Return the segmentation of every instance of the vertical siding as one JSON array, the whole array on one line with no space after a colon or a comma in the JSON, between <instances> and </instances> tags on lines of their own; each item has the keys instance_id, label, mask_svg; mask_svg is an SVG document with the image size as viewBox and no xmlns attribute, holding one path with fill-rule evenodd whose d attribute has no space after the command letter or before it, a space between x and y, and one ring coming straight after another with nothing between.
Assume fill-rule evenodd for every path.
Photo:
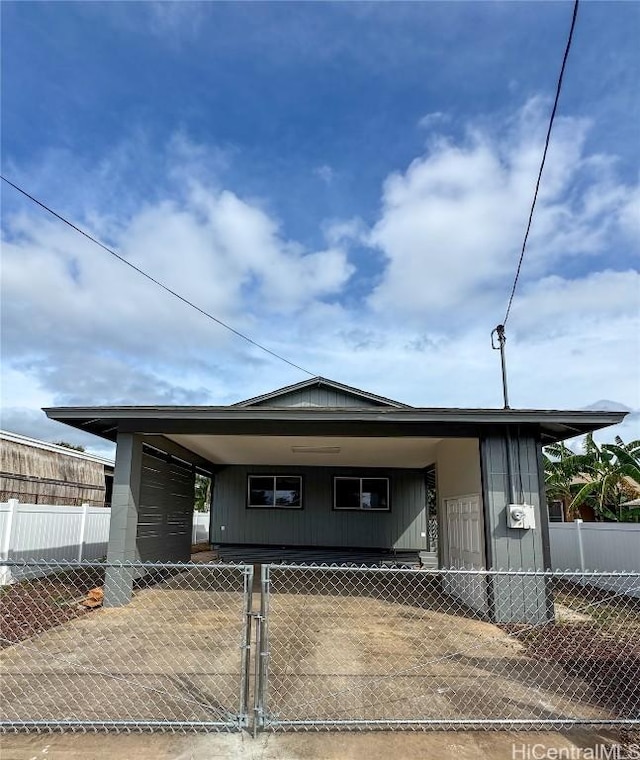
<instances>
[{"instance_id":1,"label":"vertical siding","mask_svg":"<svg viewBox=\"0 0 640 760\"><path fill-rule=\"evenodd\" d=\"M418 470L365 470L349 468L311 467L262 467L230 466L216 475L213 502L213 542L220 543L313 546L344 546L417 550L426 547L426 538L420 534L426 532L424 471ZM365 511L333 511L333 479L334 475L342 475L390 477L391 510L387 512ZM299 475L303 478L302 509L246 509L247 475L260 473Z\"/></svg>"},{"instance_id":2,"label":"vertical siding","mask_svg":"<svg viewBox=\"0 0 640 760\"><path fill-rule=\"evenodd\" d=\"M379 403L334 389L325 387L310 387L279 396L275 399L266 400L252 404L252 406L305 407L379 407Z\"/></svg>"},{"instance_id":3,"label":"vertical siding","mask_svg":"<svg viewBox=\"0 0 640 760\"><path fill-rule=\"evenodd\" d=\"M536 528L532 530L509 529L507 522L507 505L509 501L509 487L507 471L507 440L504 434L489 435L482 440L482 463L485 493L485 519L487 526L488 555L493 569L545 569L543 533L546 527L541 515L540 485L538 463L538 443L533 434L516 432L511 435L511 455L515 502L524 502L534 505ZM497 577L493 581L493 599L495 620L499 622L514 620L533 622L541 622L548 618L548 602L545 578Z\"/></svg>"}]
</instances>

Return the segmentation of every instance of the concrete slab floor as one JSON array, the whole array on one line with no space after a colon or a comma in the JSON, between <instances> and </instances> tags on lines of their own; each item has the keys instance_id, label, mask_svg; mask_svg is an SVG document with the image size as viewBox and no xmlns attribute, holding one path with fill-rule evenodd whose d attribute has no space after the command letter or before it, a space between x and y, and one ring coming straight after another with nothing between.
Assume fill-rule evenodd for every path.
<instances>
[{"instance_id":1,"label":"concrete slab floor","mask_svg":"<svg viewBox=\"0 0 640 760\"><path fill-rule=\"evenodd\" d=\"M141 760L361 760L390 760L504 760L527 759L526 748L530 748L528 757L544 758L547 750L564 750L565 755L549 754L548 757L582 757L581 749L609 746L619 741L615 733L574 730L560 733L550 732L439 732L417 733L397 732L264 734L255 740L245 734L180 735L176 734L134 734L124 735L102 734L7 734L0 739L0 760Z\"/></svg>"}]
</instances>

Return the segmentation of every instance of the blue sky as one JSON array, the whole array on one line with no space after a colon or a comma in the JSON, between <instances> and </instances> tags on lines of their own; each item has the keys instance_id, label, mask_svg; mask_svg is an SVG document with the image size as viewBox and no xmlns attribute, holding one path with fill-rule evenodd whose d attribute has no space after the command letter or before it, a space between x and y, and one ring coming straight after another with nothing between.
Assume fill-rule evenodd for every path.
<instances>
[{"instance_id":1,"label":"blue sky","mask_svg":"<svg viewBox=\"0 0 640 760\"><path fill-rule=\"evenodd\" d=\"M209 310L314 372L418 405L492 406L500 402L496 357L488 348L488 333L502 317L519 250L572 6L567 3L2 3L2 171ZM513 402L519 406L582 407L604 399L637 410L638 399L638 96L640 7L637 3L582 3L539 208L509 332ZM71 403L227 403L305 377L256 353L161 294L3 187L3 426L29 434L58 434L37 410L41 405Z\"/></svg>"}]
</instances>

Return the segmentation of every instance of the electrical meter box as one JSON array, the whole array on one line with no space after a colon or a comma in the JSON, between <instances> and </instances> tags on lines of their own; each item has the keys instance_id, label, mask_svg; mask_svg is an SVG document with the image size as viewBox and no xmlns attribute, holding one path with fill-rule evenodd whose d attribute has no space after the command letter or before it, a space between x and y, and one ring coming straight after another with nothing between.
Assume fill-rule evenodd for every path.
<instances>
[{"instance_id":1,"label":"electrical meter box","mask_svg":"<svg viewBox=\"0 0 640 760\"><path fill-rule=\"evenodd\" d=\"M507 504L507 519L508 527L516 529L535 529L535 513L534 506L529 504Z\"/></svg>"}]
</instances>

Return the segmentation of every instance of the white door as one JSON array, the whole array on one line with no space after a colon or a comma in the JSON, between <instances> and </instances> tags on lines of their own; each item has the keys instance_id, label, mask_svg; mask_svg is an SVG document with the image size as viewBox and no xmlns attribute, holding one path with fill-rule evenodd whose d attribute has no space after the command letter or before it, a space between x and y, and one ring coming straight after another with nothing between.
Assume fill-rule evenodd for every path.
<instances>
[{"instance_id":1,"label":"white door","mask_svg":"<svg viewBox=\"0 0 640 760\"><path fill-rule=\"evenodd\" d=\"M482 511L480 494L445 499L444 502L447 525L447 534L449 567L460 569L480 569L485 567ZM445 577L445 589L467 606L476 611L483 612L487 611L486 577L482 575L453 575Z\"/></svg>"}]
</instances>

